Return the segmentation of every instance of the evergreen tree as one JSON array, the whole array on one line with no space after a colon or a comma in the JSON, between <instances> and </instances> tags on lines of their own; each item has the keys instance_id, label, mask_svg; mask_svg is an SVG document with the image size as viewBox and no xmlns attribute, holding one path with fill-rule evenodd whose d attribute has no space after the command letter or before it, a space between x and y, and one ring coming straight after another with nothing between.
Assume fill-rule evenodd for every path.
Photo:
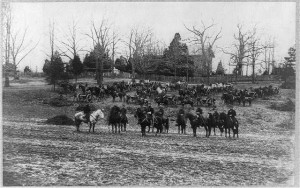
<instances>
[{"instance_id":1,"label":"evergreen tree","mask_svg":"<svg viewBox=\"0 0 300 188\"><path fill-rule=\"evenodd\" d=\"M54 54L51 58L51 61L47 60L45 60L45 64L44 65L43 70L47 77L47 81L54 86L54 90L55 90L55 86L58 80L62 78L64 75L64 65L59 53L56 50Z\"/></svg>"},{"instance_id":2,"label":"evergreen tree","mask_svg":"<svg viewBox=\"0 0 300 188\"><path fill-rule=\"evenodd\" d=\"M71 72L72 72L75 77L76 83L77 81L78 74L79 76L83 71L83 64L80 59L78 55L75 55L73 60L71 60L70 65Z\"/></svg>"},{"instance_id":3,"label":"evergreen tree","mask_svg":"<svg viewBox=\"0 0 300 188\"><path fill-rule=\"evenodd\" d=\"M224 75L225 72L223 67L222 64L221 60L218 64L216 71L216 74L220 75Z\"/></svg>"}]
</instances>

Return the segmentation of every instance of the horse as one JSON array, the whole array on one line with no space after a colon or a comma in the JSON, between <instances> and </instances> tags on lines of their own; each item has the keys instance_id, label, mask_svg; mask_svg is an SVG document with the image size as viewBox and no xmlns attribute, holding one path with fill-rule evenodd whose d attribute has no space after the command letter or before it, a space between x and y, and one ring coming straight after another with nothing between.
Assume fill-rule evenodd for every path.
<instances>
[{"instance_id":1,"label":"horse","mask_svg":"<svg viewBox=\"0 0 300 188\"><path fill-rule=\"evenodd\" d=\"M178 114L177 117L176 123L178 124L176 124L178 127L178 134L180 134L180 129L182 134L186 134L186 118L184 114Z\"/></svg>"},{"instance_id":2,"label":"horse","mask_svg":"<svg viewBox=\"0 0 300 188\"><path fill-rule=\"evenodd\" d=\"M238 139L238 129L239 125L237 120L234 118L230 116L223 112L221 113L220 114L220 119L222 122L224 126L225 132L225 137L227 137L227 132L228 130L229 137L230 139L230 130L231 128L233 132L233 136L234 138L236 134Z\"/></svg>"},{"instance_id":3,"label":"horse","mask_svg":"<svg viewBox=\"0 0 300 188\"><path fill-rule=\"evenodd\" d=\"M215 132L215 127L218 127L220 131L220 136L222 136L222 134L224 131L224 127L220 119L220 115L216 110L212 115L213 118L215 122L213 123L215 123L214 128L214 134Z\"/></svg>"},{"instance_id":4,"label":"horse","mask_svg":"<svg viewBox=\"0 0 300 188\"><path fill-rule=\"evenodd\" d=\"M138 108L134 116L135 117L138 119L138 124L140 124L141 128L141 130L142 136L146 136L146 127L148 126L150 130L151 120L151 119L143 113L143 111L139 108Z\"/></svg>"},{"instance_id":5,"label":"horse","mask_svg":"<svg viewBox=\"0 0 300 188\"><path fill-rule=\"evenodd\" d=\"M93 111L90 115L90 122L87 122L85 118L84 119L85 114L82 111L75 114L75 125L77 129L78 133L79 131L79 127L82 122L87 123L89 123L89 131L90 133L92 127L93 129L93 133L94 131L95 125L99 118L99 117L103 119L104 118L104 114L103 114L102 110L98 109L99 110Z\"/></svg>"},{"instance_id":6,"label":"horse","mask_svg":"<svg viewBox=\"0 0 300 188\"><path fill-rule=\"evenodd\" d=\"M122 132L120 131L121 127L121 109L117 106L113 106L110 111L110 113L108 117L108 121L109 125L112 125L112 132L115 133L113 132L117 133L117 126L118 128L118 133ZM115 127L115 132L114 130Z\"/></svg>"},{"instance_id":7,"label":"horse","mask_svg":"<svg viewBox=\"0 0 300 188\"><path fill-rule=\"evenodd\" d=\"M200 126L205 128L206 133L206 137L209 137L210 133L210 127L208 125L207 121L202 115L198 116L198 115L196 116L191 113L187 113L186 117L189 119L191 126L191 127L193 131L193 136L196 137L196 132L198 127L200 127Z\"/></svg>"},{"instance_id":8,"label":"horse","mask_svg":"<svg viewBox=\"0 0 300 188\"><path fill-rule=\"evenodd\" d=\"M218 117L219 115L216 111L215 113L211 114L213 113L207 113L209 114L207 123L208 123L209 128L210 126L209 135L210 137L211 133L211 129L212 127L214 131L214 135L216 135L215 128L218 127L222 135L223 129L223 128L221 124L219 124Z\"/></svg>"},{"instance_id":9,"label":"horse","mask_svg":"<svg viewBox=\"0 0 300 188\"><path fill-rule=\"evenodd\" d=\"M168 133L169 129L169 118L168 117L166 118L162 118L163 127L164 127L166 133Z\"/></svg>"},{"instance_id":10,"label":"horse","mask_svg":"<svg viewBox=\"0 0 300 188\"><path fill-rule=\"evenodd\" d=\"M163 118L159 116L154 116L153 127L157 129L156 134L157 136L158 133L162 133L163 131Z\"/></svg>"},{"instance_id":11,"label":"horse","mask_svg":"<svg viewBox=\"0 0 300 188\"><path fill-rule=\"evenodd\" d=\"M120 122L121 126L121 131L125 131L126 133L126 126L128 122L128 120L126 116L126 114L122 113L121 114L121 118Z\"/></svg>"}]
</instances>

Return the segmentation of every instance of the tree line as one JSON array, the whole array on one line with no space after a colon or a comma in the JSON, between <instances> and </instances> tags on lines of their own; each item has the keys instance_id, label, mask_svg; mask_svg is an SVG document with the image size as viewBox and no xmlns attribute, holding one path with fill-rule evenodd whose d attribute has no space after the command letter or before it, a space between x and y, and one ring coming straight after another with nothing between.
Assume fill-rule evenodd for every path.
<instances>
[{"instance_id":1,"label":"tree line","mask_svg":"<svg viewBox=\"0 0 300 188\"><path fill-rule=\"evenodd\" d=\"M103 72L116 68L123 72L129 72L134 79L136 74L144 75L153 74L172 76L185 76L188 78L197 75L207 76L208 81L211 74L224 74L225 72L221 61L219 63L216 71L212 71L212 61L215 57L216 49L220 48L223 53L230 56L230 60L229 65L234 67L232 73L236 75L243 75L243 67L247 66L247 76L249 66L252 70L253 83L255 80L255 70L259 67L265 70L264 74L288 74L294 70L294 66L289 65L294 63L295 47L289 49L288 55L285 59L284 66L279 67L275 67L274 59L267 58L267 53L273 52L274 57L274 42L264 42L258 34L255 27L251 30L244 30L241 24L237 24L237 32L233 34L233 42L231 46L219 48L215 45L221 37L222 32L222 28L218 28L216 24L212 23L207 26L203 21L198 25L189 26L183 25L190 35L182 39L180 34L176 33L168 46L156 39L151 29L138 26L133 27L127 35L121 37L119 32L108 19L101 19L99 23L92 19L89 26L89 31L85 33L80 33L78 23L73 20L72 24L67 27L63 37L59 40L56 35L57 34L55 22L49 22L49 43L50 51L45 53L48 57L45 61L43 68L49 82L55 85L57 80L67 78L71 76L76 79L84 70L96 73L97 84L103 83ZM13 20L9 3L3 3L2 10L5 16L2 20L4 28L4 36L3 45L5 50L3 70L12 69L15 75L16 75L18 65L35 49L38 43L32 43L26 42L27 29L21 30L16 30L13 24ZM82 40L90 41L91 46L90 49L83 45ZM121 50L121 44L125 50L121 56L117 57ZM83 53L86 54L81 62L79 55ZM69 62L63 62L62 57L68 58ZM262 60L262 55L265 55L265 60ZM213 29L219 30L214 34ZM273 68L271 73L270 69L271 65ZM193 50L188 48L189 45Z\"/></svg>"}]
</instances>

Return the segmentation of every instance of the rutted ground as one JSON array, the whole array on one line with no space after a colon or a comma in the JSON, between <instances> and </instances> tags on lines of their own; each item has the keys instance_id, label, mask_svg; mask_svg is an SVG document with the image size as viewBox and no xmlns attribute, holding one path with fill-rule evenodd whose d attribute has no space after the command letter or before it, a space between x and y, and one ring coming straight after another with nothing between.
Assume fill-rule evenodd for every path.
<instances>
[{"instance_id":1,"label":"rutted ground","mask_svg":"<svg viewBox=\"0 0 300 188\"><path fill-rule=\"evenodd\" d=\"M203 186L224 185L238 186L247 185L292 185L294 162L294 131L281 128L276 125L286 122L294 113L277 111L267 108L268 104L272 101L280 100L280 95L268 101L255 101L252 107L236 107L240 124L240 139L220 137L217 130L217 135L204 139L204 130L201 128L197 138L192 137L190 126L187 135L178 135L176 127L172 123L170 133L157 136L151 133L146 137L142 139L140 130L131 114L130 116L130 125L127 133L116 135L112 134L103 120L96 125L96 133L89 135L87 126L83 124L81 133L74 132L75 128L71 126L45 125L40 120L47 118L46 113L42 118L38 111L31 117L26 112L23 117L9 98L10 94L4 92L4 110L14 110L18 113L11 115L4 113L3 130L3 165L4 185L46 186L81 185L138 185L142 186L151 185L199 185ZM27 105L35 105L38 109L46 107L41 104L30 101L19 100L20 108ZM227 107L219 103L218 111L227 110ZM57 109L57 113L68 111L68 109ZM165 113L170 114L176 109L168 109ZM110 105L110 101L102 103ZM55 113L49 109L48 113ZM205 108L204 113L210 110Z\"/></svg>"}]
</instances>

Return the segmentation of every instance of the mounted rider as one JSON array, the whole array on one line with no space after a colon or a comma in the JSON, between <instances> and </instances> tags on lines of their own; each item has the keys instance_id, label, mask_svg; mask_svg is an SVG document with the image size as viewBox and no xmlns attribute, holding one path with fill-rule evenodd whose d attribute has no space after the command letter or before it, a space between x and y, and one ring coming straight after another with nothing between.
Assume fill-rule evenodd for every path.
<instances>
[{"instance_id":1,"label":"mounted rider","mask_svg":"<svg viewBox=\"0 0 300 188\"><path fill-rule=\"evenodd\" d=\"M83 111L85 115L85 117L84 117L87 123L91 121L90 120L91 109L89 104L86 104L83 109Z\"/></svg>"},{"instance_id":2,"label":"mounted rider","mask_svg":"<svg viewBox=\"0 0 300 188\"><path fill-rule=\"evenodd\" d=\"M236 113L236 112L233 108L233 106L230 106L230 108L227 114L232 120L233 122L237 124L238 122L236 118L235 119Z\"/></svg>"},{"instance_id":3,"label":"mounted rider","mask_svg":"<svg viewBox=\"0 0 300 188\"><path fill-rule=\"evenodd\" d=\"M127 114L127 110L125 106L125 104L123 104L121 110L121 115L125 120L126 124L128 124L128 119L126 115Z\"/></svg>"},{"instance_id":4,"label":"mounted rider","mask_svg":"<svg viewBox=\"0 0 300 188\"><path fill-rule=\"evenodd\" d=\"M159 105L159 110L158 111L159 115L163 118L164 114L164 111L163 106Z\"/></svg>"},{"instance_id":5,"label":"mounted rider","mask_svg":"<svg viewBox=\"0 0 300 188\"><path fill-rule=\"evenodd\" d=\"M176 125L177 127L180 123L181 117L183 116L184 118L185 114L184 107L182 106L179 110L177 114Z\"/></svg>"},{"instance_id":6,"label":"mounted rider","mask_svg":"<svg viewBox=\"0 0 300 188\"><path fill-rule=\"evenodd\" d=\"M148 106L146 110L147 112L147 114L151 121L151 125L153 122L154 109L151 105L151 103L148 103Z\"/></svg>"},{"instance_id":7,"label":"mounted rider","mask_svg":"<svg viewBox=\"0 0 300 188\"><path fill-rule=\"evenodd\" d=\"M198 120L201 120L203 124L204 123L205 123L203 115L203 111L199 106L196 110L196 112Z\"/></svg>"}]
</instances>

